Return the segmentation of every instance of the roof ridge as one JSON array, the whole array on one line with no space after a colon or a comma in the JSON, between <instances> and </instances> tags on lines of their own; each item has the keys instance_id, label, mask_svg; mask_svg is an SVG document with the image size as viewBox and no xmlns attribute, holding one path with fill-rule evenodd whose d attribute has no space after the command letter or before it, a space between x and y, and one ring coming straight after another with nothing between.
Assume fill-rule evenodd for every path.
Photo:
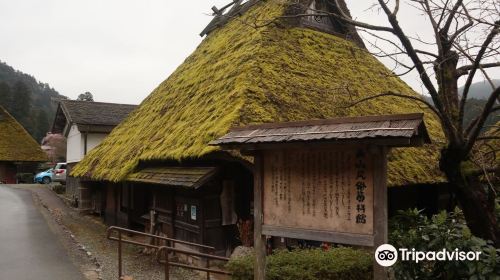
<instances>
[{"instance_id":1,"label":"roof ridge","mask_svg":"<svg viewBox=\"0 0 500 280\"><path fill-rule=\"evenodd\" d=\"M231 128L231 131L235 131L253 129L281 128L284 127L311 126L347 123L376 122L382 121L405 120L421 119L424 114L422 113L411 113L407 114L400 114L378 115L354 116L323 119L297 121L285 122L271 123L257 124L245 126Z\"/></svg>"},{"instance_id":2,"label":"roof ridge","mask_svg":"<svg viewBox=\"0 0 500 280\"><path fill-rule=\"evenodd\" d=\"M91 101L81 100L77 100L63 99L65 100L60 100L60 102L65 102L80 103L97 104L117 105L130 106L139 106L139 104L133 104L119 103L107 102Z\"/></svg>"}]
</instances>

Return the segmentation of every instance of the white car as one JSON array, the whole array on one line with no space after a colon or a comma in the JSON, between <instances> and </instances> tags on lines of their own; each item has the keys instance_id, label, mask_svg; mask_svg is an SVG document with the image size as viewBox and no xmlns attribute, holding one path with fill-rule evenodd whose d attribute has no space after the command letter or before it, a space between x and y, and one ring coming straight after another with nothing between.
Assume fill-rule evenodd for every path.
<instances>
[{"instance_id":1,"label":"white car","mask_svg":"<svg viewBox=\"0 0 500 280\"><path fill-rule=\"evenodd\" d=\"M66 165L68 165L64 162L65 163L57 163L53 170L52 169L53 174L52 179L54 182L60 182L61 184L65 184L66 182Z\"/></svg>"}]
</instances>

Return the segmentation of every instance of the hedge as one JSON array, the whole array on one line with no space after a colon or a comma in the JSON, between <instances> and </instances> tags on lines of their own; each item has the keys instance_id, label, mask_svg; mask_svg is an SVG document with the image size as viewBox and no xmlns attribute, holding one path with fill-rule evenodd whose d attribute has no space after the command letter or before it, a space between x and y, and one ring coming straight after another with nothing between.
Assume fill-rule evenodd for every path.
<instances>
[{"instance_id":1,"label":"hedge","mask_svg":"<svg viewBox=\"0 0 500 280\"><path fill-rule=\"evenodd\" d=\"M324 279L351 280L357 280L372 279L372 268L373 260L372 256L368 251L356 250L349 248L334 248L326 251L320 249L285 251L279 251L267 257L266 279L273 280L320 280ZM233 259L225 266L232 274L232 280L253 280L254 260L253 254L245 256Z\"/></svg>"}]
</instances>

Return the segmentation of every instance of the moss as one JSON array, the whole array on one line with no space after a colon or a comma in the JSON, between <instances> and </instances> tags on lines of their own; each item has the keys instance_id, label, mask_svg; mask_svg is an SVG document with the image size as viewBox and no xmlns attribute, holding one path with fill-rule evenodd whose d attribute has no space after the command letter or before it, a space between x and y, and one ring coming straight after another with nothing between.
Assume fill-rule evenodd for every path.
<instances>
[{"instance_id":1,"label":"moss","mask_svg":"<svg viewBox=\"0 0 500 280\"><path fill-rule=\"evenodd\" d=\"M350 109L339 109L351 100L390 90L410 94L416 94L403 82L394 76L377 60L364 50L341 38L304 28L286 28L270 25L264 28L254 29L238 20L233 21L211 33L172 75L155 89L147 99L95 149L76 166L72 174L76 176L88 176L97 180L121 181L137 166L139 161L158 160L181 160L189 158L199 158L219 149L207 145L210 141L225 134L231 126L267 122L330 118L334 117L419 112L426 111L426 122L432 138L439 141L442 137L438 123L431 113L420 108L416 102L391 98L378 99ZM434 144L421 149L405 149L394 153L389 164L389 184L394 185L439 181L441 176L437 171L438 145ZM243 18L270 18L282 14L285 8L281 1L268 1L258 4L245 14Z\"/></svg>"},{"instance_id":2,"label":"moss","mask_svg":"<svg viewBox=\"0 0 500 280\"><path fill-rule=\"evenodd\" d=\"M46 154L41 149L39 145L28 133L4 108L0 106L0 161L9 161L32 162L42 162L48 160Z\"/></svg>"}]
</instances>

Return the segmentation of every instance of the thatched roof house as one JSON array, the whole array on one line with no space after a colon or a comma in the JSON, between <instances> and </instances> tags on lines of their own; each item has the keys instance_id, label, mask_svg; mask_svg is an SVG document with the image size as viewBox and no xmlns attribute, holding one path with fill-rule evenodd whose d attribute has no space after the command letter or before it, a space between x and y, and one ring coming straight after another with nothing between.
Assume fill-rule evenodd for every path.
<instances>
[{"instance_id":1,"label":"thatched roof house","mask_svg":"<svg viewBox=\"0 0 500 280\"><path fill-rule=\"evenodd\" d=\"M42 162L47 160L45 153L41 150L40 146L16 120L0 105L0 161L19 162Z\"/></svg>"},{"instance_id":2,"label":"thatched roof house","mask_svg":"<svg viewBox=\"0 0 500 280\"><path fill-rule=\"evenodd\" d=\"M0 105L0 182L15 183L15 176L17 172L16 165L27 163L33 163L48 161L46 154L41 150L40 146L16 120Z\"/></svg>"},{"instance_id":3,"label":"thatched roof house","mask_svg":"<svg viewBox=\"0 0 500 280\"><path fill-rule=\"evenodd\" d=\"M68 136L69 131L74 124L80 132L95 132L108 133L122 121L127 117L129 113L137 107L136 105L99 102L74 100L61 100L59 103L54 121L52 127L52 133L60 133L66 137Z\"/></svg>"},{"instance_id":4,"label":"thatched roof house","mask_svg":"<svg viewBox=\"0 0 500 280\"><path fill-rule=\"evenodd\" d=\"M356 34L332 21L329 32L309 26L299 19L287 22L282 21L255 29L249 23L261 23L265 20L300 11L296 5L288 4L284 1L247 1L242 8L238 19L227 20L211 28L209 34L198 47L172 75L157 87L128 118L124 121L95 149L86 156L73 170L73 175L114 182L123 181L138 167L139 162L178 161L202 158L222 152L217 147L209 146L209 142L227 133L232 126L279 121L289 121L330 118L335 117L420 112L424 111L426 124L434 143L423 148L392 152L389 165L389 185L399 185L436 182L440 178L437 165L439 139L442 137L437 119L416 102L394 98L375 99L353 108L341 108L353 100L388 91L417 95L413 90L364 49Z\"/></svg>"},{"instance_id":5,"label":"thatched roof house","mask_svg":"<svg viewBox=\"0 0 500 280\"><path fill-rule=\"evenodd\" d=\"M60 134L66 138L66 153L67 171L69 175L73 168L87 153L100 144L107 135L137 107L136 105L109 103L89 101L73 100L60 100L50 132ZM67 176L66 181L66 189L65 194L75 205L79 204L80 208L88 207L81 203L86 201L82 199L83 192L78 178Z\"/></svg>"}]
</instances>

